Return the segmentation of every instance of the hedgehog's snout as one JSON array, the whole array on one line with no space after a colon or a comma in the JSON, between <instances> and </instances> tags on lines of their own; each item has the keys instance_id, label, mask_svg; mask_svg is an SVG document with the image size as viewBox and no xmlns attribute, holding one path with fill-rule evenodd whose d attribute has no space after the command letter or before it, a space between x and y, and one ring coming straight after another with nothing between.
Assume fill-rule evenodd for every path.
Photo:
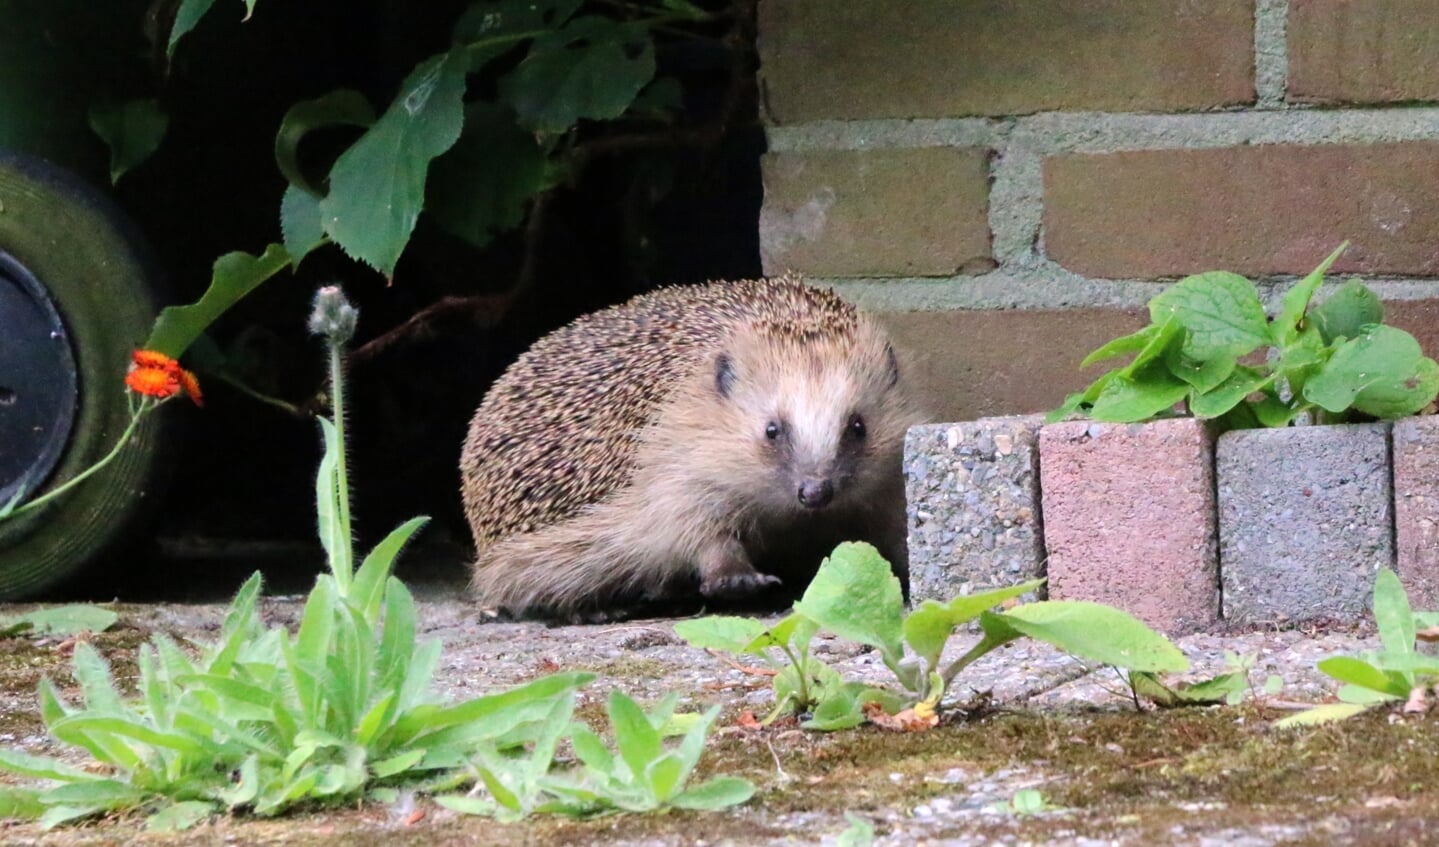
<instances>
[{"instance_id":1,"label":"hedgehog's snout","mask_svg":"<svg viewBox=\"0 0 1439 847\"><path fill-rule=\"evenodd\" d=\"M834 484L829 478L822 479L806 479L801 482L798 491L798 499L801 505L809 509L818 509L828 505L834 498Z\"/></svg>"}]
</instances>

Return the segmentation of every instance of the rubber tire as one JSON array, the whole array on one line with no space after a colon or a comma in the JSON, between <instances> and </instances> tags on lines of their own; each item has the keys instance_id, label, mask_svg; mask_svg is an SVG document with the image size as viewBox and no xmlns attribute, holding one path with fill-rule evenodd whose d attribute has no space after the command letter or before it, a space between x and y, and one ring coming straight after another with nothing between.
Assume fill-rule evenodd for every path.
<instances>
[{"instance_id":1,"label":"rubber tire","mask_svg":"<svg viewBox=\"0 0 1439 847\"><path fill-rule=\"evenodd\" d=\"M108 199L67 172L36 158L0 150L0 248L26 267L47 290L69 334L78 373L76 414L66 448L42 490L53 488L95 463L110 450L131 419L123 380L132 352L146 340L160 305L146 251L126 217ZM134 439L109 466L42 509L0 522L0 601L32 598L74 576L128 539L158 504L158 487L165 475L165 412L150 415L137 431Z\"/></svg>"}]
</instances>

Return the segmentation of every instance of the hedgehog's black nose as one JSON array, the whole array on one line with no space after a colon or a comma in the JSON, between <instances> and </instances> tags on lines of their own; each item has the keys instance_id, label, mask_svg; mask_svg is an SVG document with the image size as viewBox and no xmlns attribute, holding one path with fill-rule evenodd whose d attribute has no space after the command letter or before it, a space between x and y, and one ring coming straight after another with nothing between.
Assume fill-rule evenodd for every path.
<instances>
[{"instance_id":1,"label":"hedgehog's black nose","mask_svg":"<svg viewBox=\"0 0 1439 847\"><path fill-rule=\"evenodd\" d=\"M834 490L833 483L829 479L815 480L802 480L798 492L798 499L805 508L816 509L826 506L833 500Z\"/></svg>"}]
</instances>

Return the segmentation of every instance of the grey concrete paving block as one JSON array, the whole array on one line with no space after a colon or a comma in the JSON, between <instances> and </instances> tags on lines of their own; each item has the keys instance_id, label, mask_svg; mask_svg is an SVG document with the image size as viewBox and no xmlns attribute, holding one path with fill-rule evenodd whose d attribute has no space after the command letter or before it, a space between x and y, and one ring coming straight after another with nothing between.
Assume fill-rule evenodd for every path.
<instances>
[{"instance_id":1,"label":"grey concrete paving block","mask_svg":"<svg viewBox=\"0 0 1439 847\"><path fill-rule=\"evenodd\" d=\"M1013 584L1042 575L1043 554L1038 510L1036 433L1043 420L1040 415L987 418L969 422L938 424L911 428L906 439L904 462L908 508L908 540L912 599L917 602L927 599L946 601L960 595Z\"/></svg>"},{"instance_id":2,"label":"grey concrete paving block","mask_svg":"<svg viewBox=\"0 0 1439 847\"><path fill-rule=\"evenodd\" d=\"M1408 592L1413 608L1428 610L1439 608L1439 416L1426 415L1395 421L1392 431L1392 460L1393 472L1396 569Z\"/></svg>"},{"instance_id":3,"label":"grey concrete paving block","mask_svg":"<svg viewBox=\"0 0 1439 847\"><path fill-rule=\"evenodd\" d=\"M1234 431L1219 438L1216 463L1224 617L1238 623L1263 623L1318 619L1358 620L1368 613L1374 577L1379 567L1393 567L1394 555L1388 423Z\"/></svg>"},{"instance_id":4,"label":"grey concrete paving block","mask_svg":"<svg viewBox=\"0 0 1439 847\"><path fill-rule=\"evenodd\" d=\"M1152 626L1171 633L1198 631L1218 620L1219 602L1213 473L1214 435L1206 423L1186 417L1139 424L1072 421L1044 427L1039 436L1042 502L1049 591L1053 598L1101 602L1124 609Z\"/></svg>"}]
</instances>

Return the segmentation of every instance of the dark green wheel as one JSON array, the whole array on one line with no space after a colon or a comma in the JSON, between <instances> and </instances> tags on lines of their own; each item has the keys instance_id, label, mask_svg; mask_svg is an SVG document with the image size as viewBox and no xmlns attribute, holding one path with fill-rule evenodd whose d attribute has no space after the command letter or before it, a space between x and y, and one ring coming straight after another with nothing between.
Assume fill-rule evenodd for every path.
<instances>
[{"instance_id":1,"label":"dark green wheel","mask_svg":"<svg viewBox=\"0 0 1439 847\"><path fill-rule=\"evenodd\" d=\"M0 150L0 505L24 488L22 502L64 483L109 453L131 418L123 381L132 351L145 342L159 305L143 250L121 212L84 183L42 160ZM103 558L134 532L155 504L165 450L162 415L151 415L116 459L103 470L42 508L0 521L0 601L32 597L78 574L84 566Z\"/></svg>"}]
</instances>

